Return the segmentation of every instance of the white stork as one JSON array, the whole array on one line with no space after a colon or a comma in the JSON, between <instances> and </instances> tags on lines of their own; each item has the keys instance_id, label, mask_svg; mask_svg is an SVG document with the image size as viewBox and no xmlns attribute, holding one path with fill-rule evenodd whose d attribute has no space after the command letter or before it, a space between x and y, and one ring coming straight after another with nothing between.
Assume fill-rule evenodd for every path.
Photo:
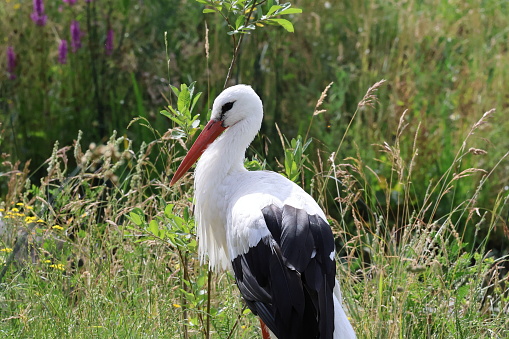
<instances>
[{"instance_id":1,"label":"white stork","mask_svg":"<svg viewBox=\"0 0 509 339\"><path fill-rule=\"evenodd\" d=\"M249 85L237 85L224 90L214 101L211 118L179 167L171 181L171 185L178 181L199 157L195 172L195 212L199 245L199 256L202 261L208 256L210 269L216 271L233 269L238 287L248 306L255 315L259 316L264 339L268 339L269 335L280 339L341 338L355 338L355 334L341 305L341 293L336 277L334 238L323 212L313 198L297 185L279 174L267 171L247 171L243 165L245 151L261 127L263 116L263 107L260 98Z\"/></svg>"}]
</instances>

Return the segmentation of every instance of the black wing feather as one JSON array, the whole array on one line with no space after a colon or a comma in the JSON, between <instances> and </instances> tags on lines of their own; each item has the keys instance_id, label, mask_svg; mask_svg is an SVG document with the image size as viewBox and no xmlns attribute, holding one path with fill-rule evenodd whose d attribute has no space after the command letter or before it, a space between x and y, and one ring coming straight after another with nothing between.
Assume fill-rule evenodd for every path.
<instances>
[{"instance_id":1,"label":"black wing feather","mask_svg":"<svg viewBox=\"0 0 509 339\"><path fill-rule=\"evenodd\" d=\"M303 272L310 260L313 251L315 247L314 240L312 235L307 213L303 210L294 208L289 206L284 206L282 213L282 226L281 245L283 256L286 260L289 267L293 268L299 272Z\"/></svg>"},{"instance_id":2,"label":"black wing feather","mask_svg":"<svg viewBox=\"0 0 509 339\"><path fill-rule=\"evenodd\" d=\"M262 210L263 215L271 236L263 239L246 253L238 256L232 262L238 287L251 311L260 317L273 333L280 339L308 339L312 338L329 339L333 337L334 325L334 314L333 291L335 280L335 262L331 255L334 250L334 240L329 225L317 215L308 215L306 211L286 205L281 208L271 204Z\"/></svg>"}]
</instances>

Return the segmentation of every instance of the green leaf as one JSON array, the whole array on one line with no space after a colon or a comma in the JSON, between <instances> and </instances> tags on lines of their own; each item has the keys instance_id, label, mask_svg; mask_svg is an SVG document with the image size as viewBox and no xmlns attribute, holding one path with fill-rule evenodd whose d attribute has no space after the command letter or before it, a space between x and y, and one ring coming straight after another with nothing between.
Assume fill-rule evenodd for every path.
<instances>
[{"instance_id":1,"label":"green leaf","mask_svg":"<svg viewBox=\"0 0 509 339\"><path fill-rule=\"evenodd\" d=\"M187 300L190 301L194 301L195 299L195 298L194 294L183 289L179 289L180 292L185 295Z\"/></svg>"},{"instance_id":2,"label":"green leaf","mask_svg":"<svg viewBox=\"0 0 509 339\"><path fill-rule=\"evenodd\" d=\"M265 15L266 16L268 17L269 16L275 12L279 9L280 9L283 7L278 5L273 5Z\"/></svg>"},{"instance_id":3,"label":"green leaf","mask_svg":"<svg viewBox=\"0 0 509 339\"><path fill-rule=\"evenodd\" d=\"M244 15L240 15L237 19L235 23L235 28L238 30L243 24L245 20L245 16Z\"/></svg>"},{"instance_id":4,"label":"green leaf","mask_svg":"<svg viewBox=\"0 0 509 339\"><path fill-rule=\"evenodd\" d=\"M173 239L175 246L182 248L184 248L186 245L187 244L178 237L176 237Z\"/></svg>"},{"instance_id":5,"label":"green leaf","mask_svg":"<svg viewBox=\"0 0 509 339\"><path fill-rule=\"evenodd\" d=\"M183 214L183 218L187 223L189 220L189 210L187 206L184 209Z\"/></svg>"},{"instance_id":6,"label":"green leaf","mask_svg":"<svg viewBox=\"0 0 509 339\"><path fill-rule=\"evenodd\" d=\"M193 96L195 87L196 81L193 81L188 87L191 98Z\"/></svg>"},{"instance_id":7,"label":"green leaf","mask_svg":"<svg viewBox=\"0 0 509 339\"><path fill-rule=\"evenodd\" d=\"M291 169L293 161L293 155L291 151L290 150L286 150L285 153L285 173L288 178L291 176Z\"/></svg>"},{"instance_id":8,"label":"green leaf","mask_svg":"<svg viewBox=\"0 0 509 339\"><path fill-rule=\"evenodd\" d=\"M187 246L188 249L192 252L196 251L197 247L197 243L195 239L191 239Z\"/></svg>"},{"instance_id":9,"label":"green leaf","mask_svg":"<svg viewBox=\"0 0 509 339\"><path fill-rule=\"evenodd\" d=\"M200 287L205 285L207 277L206 275L201 275L201 277L200 275L196 281L196 285Z\"/></svg>"},{"instance_id":10,"label":"green leaf","mask_svg":"<svg viewBox=\"0 0 509 339\"><path fill-rule=\"evenodd\" d=\"M176 87L172 85L170 85L170 87L174 93L177 97L180 95L180 90Z\"/></svg>"},{"instance_id":11,"label":"green leaf","mask_svg":"<svg viewBox=\"0 0 509 339\"><path fill-rule=\"evenodd\" d=\"M298 148L298 145L300 140L298 139L292 138L291 142L290 143L291 147L294 149Z\"/></svg>"},{"instance_id":12,"label":"green leaf","mask_svg":"<svg viewBox=\"0 0 509 339\"><path fill-rule=\"evenodd\" d=\"M245 160L244 163L245 168L249 171L256 171L263 170L263 164L261 164L258 160L254 159L250 160Z\"/></svg>"},{"instance_id":13,"label":"green leaf","mask_svg":"<svg viewBox=\"0 0 509 339\"><path fill-rule=\"evenodd\" d=\"M154 219L150 221L148 229L153 235L158 236L160 235L159 228L159 226L156 220Z\"/></svg>"},{"instance_id":14,"label":"green leaf","mask_svg":"<svg viewBox=\"0 0 509 339\"><path fill-rule=\"evenodd\" d=\"M202 93L200 92L196 94L193 99L191 104L190 111L193 111L196 104L198 100L201 96Z\"/></svg>"},{"instance_id":15,"label":"green leaf","mask_svg":"<svg viewBox=\"0 0 509 339\"><path fill-rule=\"evenodd\" d=\"M294 28L292 23L289 21L285 19L270 19L271 22L275 22L281 26L286 30L289 32L293 33L294 32Z\"/></svg>"},{"instance_id":16,"label":"green leaf","mask_svg":"<svg viewBox=\"0 0 509 339\"><path fill-rule=\"evenodd\" d=\"M184 224L184 220L181 218L175 215L174 214L171 218L171 219L174 223L174 225L175 225L180 229L182 229L182 225Z\"/></svg>"},{"instance_id":17,"label":"green leaf","mask_svg":"<svg viewBox=\"0 0 509 339\"><path fill-rule=\"evenodd\" d=\"M298 14L302 13L302 9L296 8L288 8L276 14L279 15L297 14Z\"/></svg>"},{"instance_id":18,"label":"green leaf","mask_svg":"<svg viewBox=\"0 0 509 339\"><path fill-rule=\"evenodd\" d=\"M173 210L174 204L169 204L165 207L164 214L167 218L172 218L173 216Z\"/></svg>"},{"instance_id":19,"label":"green leaf","mask_svg":"<svg viewBox=\"0 0 509 339\"><path fill-rule=\"evenodd\" d=\"M169 117L167 118L171 118L171 117L170 113L166 110L161 110L160 113L161 114L164 116Z\"/></svg>"},{"instance_id":20,"label":"green leaf","mask_svg":"<svg viewBox=\"0 0 509 339\"><path fill-rule=\"evenodd\" d=\"M182 113L187 112L190 106L191 101L191 97L188 89L186 85L184 84L183 84L179 95L178 97L177 106L178 110Z\"/></svg>"},{"instance_id":21,"label":"green leaf","mask_svg":"<svg viewBox=\"0 0 509 339\"><path fill-rule=\"evenodd\" d=\"M184 127L185 123L185 121L177 117L168 117L173 121L179 126L180 126Z\"/></svg>"},{"instance_id":22,"label":"green leaf","mask_svg":"<svg viewBox=\"0 0 509 339\"><path fill-rule=\"evenodd\" d=\"M136 209L132 211L131 211L129 215L129 217L131 220L133 222L138 226L142 225L144 222L143 217L143 213L142 211L140 215L140 211L142 210Z\"/></svg>"}]
</instances>

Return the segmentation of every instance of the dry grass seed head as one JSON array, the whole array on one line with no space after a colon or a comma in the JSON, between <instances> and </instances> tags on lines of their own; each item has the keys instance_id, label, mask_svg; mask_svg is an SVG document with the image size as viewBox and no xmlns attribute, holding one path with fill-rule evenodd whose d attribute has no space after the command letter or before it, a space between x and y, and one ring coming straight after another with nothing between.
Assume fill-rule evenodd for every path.
<instances>
[{"instance_id":1,"label":"dry grass seed head","mask_svg":"<svg viewBox=\"0 0 509 339\"><path fill-rule=\"evenodd\" d=\"M401 135L404 130L409 124L410 123L404 123L405 121L405 119L404 119L408 111L408 109L405 109L401 115L399 121L397 131L397 140L399 144L399 139Z\"/></svg>"},{"instance_id":2,"label":"dry grass seed head","mask_svg":"<svg viewBox=\"0 0 509 339\"><path fill-rule=\"evenodd\" d=\"M376 91L387 81L384 79L382 79L369 88L363 98L358 104L358 107L368 106L373 107L376 102L378 102L378 99L376 95Z\"/></svg>"},{"instance_id":3,"label":"dry grass seed head","mask_svg":"<svg viewBox=\"0 0 509 339\"><path fill-rule=\"evenodd\" d=\"M373 145L380 147L380 151L387 154L388 158L391 163L392 170L396 172L398 176L398 181L402 182L404 174L405 168L403 160L401 154L401 152L398 146L391 146L386 142L384 142L383 145L377 144ZM379 159L374 160L384 163L385 162Z\"/></svg>"},{"instance_id":4,"label":"dry grass seed head","mask_svg":"<svg viewBox=\"0 0 509 339\"><path fill-rule=\"evenodd\" d=\"M472 128L469 134L469 135L475 130L482 125L486 124L488 119L491 118L492 115L496 110L493 108L486 112L485 112L478 122L475 123Z\"/></svg>"},{"instance_id":5,"label":"dry grass seed head","mask_svg":"<svg viewBox=\"0 0 509 339\"><path fill-rule=\"evenodd\" d=\"M347 194L344 198L338 197L334 199L342 203L347 203L347 206L352 204L356 202L360 198L361 194L361 190L357 190L355 189L357 181L354 175L350 174L349 169L353 170L354 172L358 173L358 170L353 165L349 164L339 164L337 169L335 173L335 177L340 180L343 186L343 192Z\"/></svg>"},{"instance_id":6,"label":"dry grass seed head","mask_svg":"<svg viewBox=\"0 0 509 339\"><path fill-rule=\"evenodd\" d=\"M321 94L321 95L315 107L315 109L313 115L318 115L325 112L327 111L325 109L319 110L319 108L323 103L327 95L327 93L330 87L332 86L333 82L329 83Z\"/></svg>"},{"instance_id":7,"label":"dry grass seed head","mask_svg":"<svg viewBox=\"0 0 509 339\"><path fill-rule=\"evenodd\" d=\"M457 174L454 174L454 175L451 181L453 181L457 180L461 178L472 176L473 174L481 172L481 173L485 174L489 173L486 170L477 168L469 168Z\"/></svg>"},{"instance_id":8,"label":"dry grass seed head","mask_svg":"<svg viewBox=\"0 0 509 339\"><path fill-rule=\"evenodd\" d=\"M484 155L488 153L488 152L482 149L474 148L469 148L468 152L474 155Z\"/></svg>"}]
</instances>

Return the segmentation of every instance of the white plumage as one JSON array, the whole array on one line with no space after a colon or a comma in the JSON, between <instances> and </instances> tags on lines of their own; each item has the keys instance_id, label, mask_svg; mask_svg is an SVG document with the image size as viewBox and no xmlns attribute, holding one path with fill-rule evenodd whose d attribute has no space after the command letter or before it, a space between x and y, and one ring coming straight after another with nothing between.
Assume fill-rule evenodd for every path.
<instances>
[{"instance_id":1,"label":"white plumage","mask_svg":"<svg viewBox=\"0 0 509 339\"><path fill-rule=\"evenodd\" d=\"M335 279L334 247L332 235L323 212L313 198L293 182L274 172L262 171L247 171L243 165L245 151L260 128L263 117L262 101L250 86L238 85L224 90L214 101L211 119L191 149L174 176L172 184L176 182L201 155L195 170L195 211L199 244L199 256L203 262L208 255L210 269L216 271L233 269L241 292L252 311L259 316L279 338L355 338L355 334L342 308L339 285Z\"/></svg>"}]
</instances>

